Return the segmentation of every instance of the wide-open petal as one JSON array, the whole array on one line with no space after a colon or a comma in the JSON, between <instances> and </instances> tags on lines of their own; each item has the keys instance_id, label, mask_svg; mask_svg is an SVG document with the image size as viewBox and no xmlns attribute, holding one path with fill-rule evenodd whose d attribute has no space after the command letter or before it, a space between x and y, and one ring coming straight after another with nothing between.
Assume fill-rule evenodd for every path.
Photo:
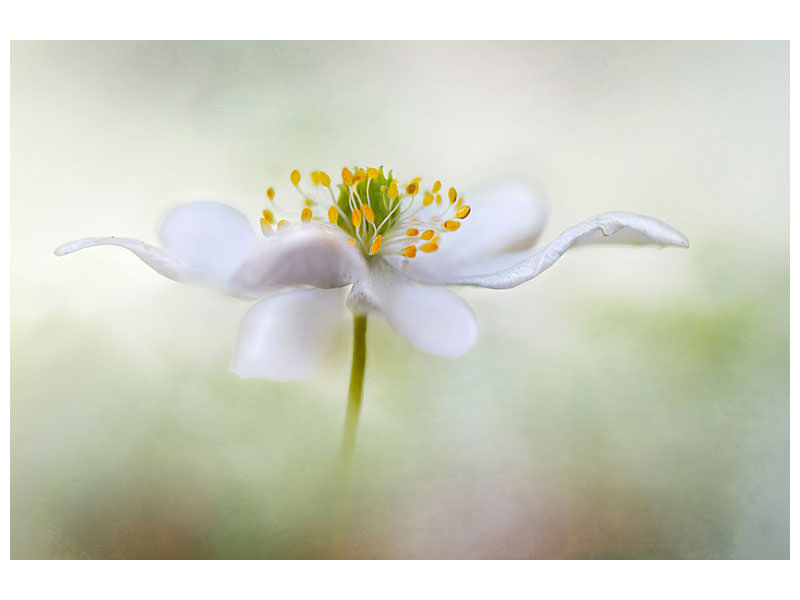
<instances>
[{"instance_id":1,"label":"wide-open petal","mask_svg":"<svg viewBox=\"0 0 800 600\"><path fill-rule=\"evenodd\" d=\"M394 330L419 349L439 356L452 357L461 356L471 348L477 340L478 328L476 318L467 304L454 293L444 288L419 285L388 265L380 258L372 258L370 262L369 275L367 279L356 282L348 298L348 306L355 314L377 312L383 315Z\"/></svg>"},{"instance_id":2,"label":"wide-open petal","mask_svg":"<svg viewBox=\"0 0 800 600\"><path fill-rule=\"evenodd\" d=\"M103 245L114 245L128 249L160 274L177 281L198 283L226 289L228 281L257 243L258 238L246 217L234 208L214 202L198 202L177 207L168 213L160 230L160 237L164 248L158 248L141 241L129 238L107 237L86 238L65 244L56 249L55 254L60 256L89 247Z\"/></svg>"},{"instance_id":3,"label":"wide-open petal","mask_svg":"<svg viewBox=\"0 0 800 600\"><path fill-rule=\"evenodd\" d=\"M655 218L623 211L612 211L593 216L566 230L548 245L531 250L490 257L461 268L447 271L428 271L418 275L422 281L431 283L472 285L500 289L511 288L531 279L551 266L572 246L600 243L689 247L689 242L683 234L669 225Z\"/></svg>"},{"instance_id":4,"label":"wide-open petal","mask_svg":"<svg viewBox=\"0 0 800 600\"><path fill-rule=\"evenodd\" d=\"M343 292L339 290L307 290L284 293L262 299L249 310L242 321L238 335L235 356L229 369L244 378L264 378L281 381L306 379L317 372L327 355L343 324Z\"/></svg>"},{"instance_id":5,"label":"wide-open petal","mask_svg":"<svg viewBox=\"0 0 800 600\"><path fill-rule=\"evenodd\" d=\"M228 283L230 289L241 295L261 296L277 287L307 285L324 289L345 286L367 275L367 266L363 255L347 243L345 234L310 225L301 225L277 232L258 242L232 275Z\"/></svg>"}]
</instances>

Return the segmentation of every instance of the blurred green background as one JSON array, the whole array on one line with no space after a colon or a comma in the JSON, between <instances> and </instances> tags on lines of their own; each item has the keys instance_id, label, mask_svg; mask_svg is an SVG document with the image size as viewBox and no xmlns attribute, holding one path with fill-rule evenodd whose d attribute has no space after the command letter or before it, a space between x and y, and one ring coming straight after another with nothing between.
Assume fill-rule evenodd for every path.
<instances>
[{"instance_id":1,"label":"blurred green background","mask_svg":"<svg viewBox=\"0 0 800 600\"><path fill-rule=\"evenodd\" d=\"M11 47L11 270L12 558L787 558L789 550L788 43L21 43ZM57 260L52 250L63 242L90 235L123 235L154 242L158 221L172 205L202 198L221 199L258 219L268 184L285 191L290 171L386 164L402 177L425 176L465 190L496 176L515 175L538 183L551 200L551 218L543 242L589 215L616 208L654 215L682 230L693 244L689 251L602 247L573 250L542 277L510 291L460 290L478 315L482 334L474 350L456 361L424 355L375 318L369 324L367 378L349 515L338 513L335 481L349 365L347 344L319 376L299 384L240 379L228 372L237 326L249 303L163 279L121 249L101 248Z\"/></svg>"}]
</instances>

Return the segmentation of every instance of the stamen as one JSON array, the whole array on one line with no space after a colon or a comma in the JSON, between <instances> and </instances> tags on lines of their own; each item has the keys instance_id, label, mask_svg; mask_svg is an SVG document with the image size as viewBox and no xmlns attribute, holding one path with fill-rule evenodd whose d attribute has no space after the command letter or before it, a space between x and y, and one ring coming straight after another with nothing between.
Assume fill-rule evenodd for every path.
<instances>
[{"instance_id":1,"label":"stamen","mask_svg":"<svg viewBox=\"0 0 800 600\"><path fill-rule=\"evenodd\" d=\"M377 178L379 174L377 169L373 168L369 168L368 170L367 168L367 176L368 178L373 179Z\"/></svg>"},{"instance_id":2,"label":"stamen","mask_svg":"<svg viewBox=\"0 0 800 600\"><path fill-rule=\"evenodd\" d=\"M441 181L437 180L434 184L432 190L430 191L434 194L436 194L439 190L441 187Z\"/></svg>"},{"instance_id":3,"label":"stamen","mask_svg":"<svg viewBox=\"0 0 800 600\"><path fill-rule=\"evenodd\" d=\"M283 219L284 220L280 220L277 225L277 229L279 230L289 225L289 223L287 220Z\"/></svg>"},{"instance_id":4,"label":"stamen","mask_svg":"<svg viewBox=\"0 0 800 600\"><path fill-rule=\"evenodd\" d=\"M328 219L330 223L335 224L337 223L339 216L339 212L337 206L331 206L328 210Z\"/></svg>"},{"instance_id":5,"label":"stamen","mask_svg":"<svg viewBox=\"0 0 800 600\"><path fill-rule=\"evenodd\" d=\"M367 178L366 177L366 173L364 169L363 168L358 168L354 177L356 182L358 182L362 181Z\"/></svg>"},{"instance_id":6,"label":"stamen","mask_svg":"<svg viewBox=\"0 0 800 600\"><path fill-rule=\"evenodd\" d=\"M290 178L291 183L295 186L297 186L301 180L301 176L298 170L294 169L291 173Z\"/></svg>"},{"instance_id":7,"label":"stamen","mask_svg":"<svg viewBox=\"0 0 800 600\"><path fill-rule=\"evenodd\" d=\"M429 192L428 194L427 192L423 200L423 206L429 206L434 200L434 196Z\"/></svg>"},{"instance_id":8,"label":"stamen","mask_svg":"<svg viewBox=\"0 0 800 600\"><path fill-rule=\"evenodd\" d=\"M441 204L442 200L441 195L437 193L436 196L436 204L439 205Z\"/></svg>"},{"instance_id":9,"label":"stamen","mask_svg":"<svg viewBox=\"0 0 800 600\"><path fill-rule=\"evenodd\" d=\"M464 219L470 214L471 210L470 206L466 205L463 205L458 209L456 213L456 217L460 219Z\"/></svg>"},{"instance_id":10,"label":"stamen","mask_svg":"<svg viewBox=\"0 0 800 600\"><path fill-rule=\"evenodd\" d=\"M331 182L329 175L325 172L320 170L319 175L319 180L321 184L325 187L329 187Z\"/></svg>"},{"instance_id":11,"label":"stamen","mask_svg":"<svg viewBox=\"0 0 800 600\"><path fill-rule=\"evenodd\" d=\"M363 216L366 221L370 223L374 223L375 217L374 213L371 207L366 204L362 204L361 209Z\"/></svg>"},{"instance_id":12,"label":"stamen","mask_svg":"<svg viewBox=\"0 0 800 600\"><path fill-rule=\"evenodd\" d=\"M342 169L342 179L345 185L350 186L352 185L353 181L353 175L351 171L346 167Z\"/></svg>"},{"instance_id":13,"label":"stamen","mask_svg":"<svg viewBox=\"0 0 800 600\"><path fill-rule=\"evenodd\" d=\"M458 221L450 220L446 220L443 225L446 230L451 231L456 231L461 225Z\"/></svg>"},{"instance_id":14,"label":"stamen","mask_svg":"<svg viewBox=\"0 0 800 600\"><path fill-rule=\"evenodd\" d=\"M415 237L419 235L419 230L415 228L410 228L406 231L406 235L410 237Z\"/></svg>"},{"instance_id":15,"label":"stamen","mask_svg":"<svg viewBox=\"0 0 800 600\"><path fill-rule=\"evenodd\" d=\"M398 196L399 193L398 190L397 182L393 180L390 184L388 191L389 198L394 201Z\"/></svg>"},{"instance_id":16,"label":"stamen","mask_svg":"<svg viewBox=\"0 0 800 600\"><path fill-rule=\"evenodd\" d=\"M454 187L451 187L448 192L448 196L451 204L455 202L456 201L457 193Z\"/></svg>"},{"instance_id":17,"label":"stamen","mask_svg":"<svg viewBox=\"0 0 800 600\"><path fill-rule=\"evenodd\" d=\"M406 192L408 195L412 195L412 196L416 194L419 188L418 183L414 181L413 181L406 186Z\"/></svg>"},{"instance_id":18,"label":"stamen","mask_svg":"<svg viewBox=\"0 0 800 600\"><path fill-rule=\"evenodd\" d=\"M417 250L416 246L411 245L402 249L401 254L402 255L408 258L413 258L416 256Z\"/></svg>"},{"instance_id":19,"label":"stamen","mask_svg":"<svg viewBox=\"0 0 800 600\"><path fill-rule=\"evenodd\" d=\"M275 194L274 188L270 187L266 189L266 195L271 202L274 198Z\"/></svg>"},{"instance_id":20,"label":"stamen","mask_svg":"<svg viewBox=\"0 0 800 600\"><path fill-rule=\"evenodd\" d=\"M361 212L356 207L352 212L352 221L353 225L357 228L359 227L362 221L362 217Z\"/></svg>"},{"instance_id":21,"label":"stamen","mask_svg":"<svg viewBox=\"0 0 800 600\"><path fill-rule=\"evenodd\" d=\"M262 217L260 220L261 229L263 234L265 235L269 235L271 233L272 229L269 221L268 220Z\"/></svg>"},{"instance_id":22,"label":"stamen","mask_svg":"<svg viewBox=\"0 0 800 600\"><path fill-rule=\"evenodd\" d=\"M373 255L379 252L381 247L382 237L379 233L373 242L370 247L370 254Z\"/></svg>"},{"instance_id":23,"label":"stamen","mask_svg":"<svg viewBox=\"0 0 800 600\"><path fill-rule=\"evenodd\" d=\"M272 212L266 209L262 210L263 219L267 221L268 225L274 223L274 217Z\"/></svg>"},{"instance_id":24,"label":"stamen","mask_svg":"<svg viewBox=\"0 0 800 600\"><path fill-rule=\"evenodd\" d=\"M352 237L348 237L347 239L347 243L351 246L354 246L355 244L355 242L353 238Z\"/></svg>"},{"instance_id":25,"label":"stamen","mask_svg":"<svg viewBox=\"0 0 800 600\"><path fill-rule=\"evenodd\" d=\"M424 240L427 241L431 240L434 237L435 233L433 230L429 229L429 230L424 231L420 237Z\"/></svg>"},{"instance_id":26,"label":"stamen","mask_svg":"<svg viewBox=\"0 0 800 600\"><path fill-rule=\"evenodd\" d=\"M304 207L301 212L301 220L303 223L307 223L311 220L312 216L312 212L310 208L306 207Z\"/></svg>"},{"instance_id":27,"label":"stamen","mask_svg":"<svg viewBox=\"0 0 800 600\"><path fill-rule=\"evenodd\" d=\"M434 251L438 250L438 246L436 242L435 241L431 241L424 244L420 246L420 250L427 253L436 252Z\"/></svg>"},{"instance_id":28,"label":"stamen","mask_svg":"<svg viewBox=\"0 0 800 600\"><path fill-rule=\"evenodd\" d=\"M320 180L318 171L313 171L312 170L311 175L312 184L317 185L319 184Z\"/></svg>"}]
</instances>

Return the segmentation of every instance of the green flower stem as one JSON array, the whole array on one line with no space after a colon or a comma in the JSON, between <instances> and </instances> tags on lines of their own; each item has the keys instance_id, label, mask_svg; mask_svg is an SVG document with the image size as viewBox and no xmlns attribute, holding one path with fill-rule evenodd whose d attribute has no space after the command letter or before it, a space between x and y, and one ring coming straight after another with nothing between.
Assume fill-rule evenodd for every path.
<instances>
[{"instance_id":1,"label":"green flower stem","mask_svg":"<svg viewBox=\"0 0 800 600\"><path fill-rule=\"evenodd\" d=\"M366 315L354 315L353 328L353 350L347 409L344 427L341 455L343 479L344 487L348 487L352 465L358 421L360 412L366 359L366 335L367 319Z\"/></svg>"}]
</instances>

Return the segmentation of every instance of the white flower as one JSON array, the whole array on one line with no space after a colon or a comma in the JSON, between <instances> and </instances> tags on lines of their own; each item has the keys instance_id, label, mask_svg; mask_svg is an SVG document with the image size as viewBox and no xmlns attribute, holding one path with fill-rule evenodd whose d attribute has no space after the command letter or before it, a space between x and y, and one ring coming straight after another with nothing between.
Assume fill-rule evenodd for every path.
<instances>
[{"instance_id":1,"label":"white flower","mask_svg":"<svg viewBox=\"0 0 800 600\"><path fill-rule=\"evenodd\" d=\"M344 316L342 305L349 285L346 306L355 314L377 313L418 349L442 356L459 357L474 345L478 331L476 319L467 304L444 286L449 284L499 288L512 288L544 272L572 246L596 243L622 243L689 247L685 235L657 219L628 212L606 212L571 227L547 245L532 249L547 219L547 205L535 191L521 183L510 181L476 190L469 199L472 210L451 187L445 197L438 181L427 191L420 191L418 178L404 185L382 169L343 169L343 184L333 188L325 172L312 172L312 189L302 190L297 170L290 179L306 200L299 222L275 221L271 210L265 210L261 219L262 234L257 233L243 214L231 207L209 201L178 206L168 214L160 230L162 249L134 239L110 237L82 239L57 248L57 256L95 245L116 245L130 250L160 274L177 281L204 284L243 298L259 299L242 320L231 370L242 376L284 380L304 379L314 374L332 348ZM266 192L271 202L274 195L271 188Z\"/></svg>"}]
</instances>

